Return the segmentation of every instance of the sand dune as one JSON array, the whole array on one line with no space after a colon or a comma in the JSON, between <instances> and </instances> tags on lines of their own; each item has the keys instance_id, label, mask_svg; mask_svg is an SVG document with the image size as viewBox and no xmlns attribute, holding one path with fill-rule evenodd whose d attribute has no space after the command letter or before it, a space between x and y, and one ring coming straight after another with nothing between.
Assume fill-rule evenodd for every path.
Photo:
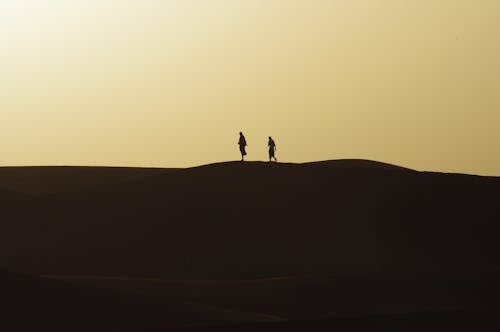
<instances>
[{"instance_id":1,"label":"sand dune","mask_svg":"<svg viewBox=\"0 0 500 332\"><path fill-rule=\"evenodd\" d=\"M423 173L414 171L360 167L338 168L331 162L315 164L226 163L154 174L147 171L140 177L112 185L93 186L92 190L42 195L19 201L3 196L3 231L0 235L0 265L9 270L38 274L64 274L143 277L156 277L168 279L245 279L310 274L450 274L499 274L497 259L500 249L495 236L499 229L495 216L499 216L500 179L450 174ZM84 173L93 169L83 168L72 171Z\"/></svg>"},{"instance_id":2,"label":"sand dune","mask_svg":"<svg viewBox=\"0 0 500 332\"><path fill-rule=\"evenodd\" d=\"M210 306L235 309L246 312L257 312L289 320L323 319L327 318L366 315L390 315L413 312L476 309L479 304L483 307L495 305L500 295L500 287L495 279L485 280L454 280L434 278L420 279L415 278L342 276L290 277L253 280L209 281L193 281L129 278L110 278L82 276L50 276L55 279L77 284L114 290L125 293L163 297L180 302L202 303Z\"/></svg>"},{"instance_id":3,"label":"sand dune","mask_svg":"<svg viewBox=\"0 0 500 332\"><path fill-rule=\"evenodd\" d=\"M0 268L17 273L52 276L43 278L4 273L0 275L0 286L11 294L2 301L19 304L11 306L10 317L38 317L48 327L66 328L70 321L78 321L84 311L89 321L111 329L117 326L135 330L182 326L190 322L200 325L306 319L325 319L334 325L348 316L382 315L381 322L393 321L392 316L425 321L429 316L403 316L413 312L467 312L476 317L473 311L485 312L498 305L500 278L500 245L496 238L500 230L499 219L500 178L424 172L368 160L341 160L301 164L249 162L227 162L185 169L137 169L80 167L0 168L0 203L2 210L0 241ZM123 325L117 324L117 317L127 317ZM83 325L82 330L92 330L96 325Z\"/></svg>"},{"instance_id":4,"label":"sand dune","mask_svg":"<svg viewBox=\"0 0 500 332\"><path fill-rule=\"evenodd\" d=\"M71 192L77 192L85 190L100 189L111 186L111 187L119 183L135 180L157 174L165 174L176 169L144 168L106 167L57 167L46 166L44 167L0 167L0 188L6 189L20 193L27 194L36 194L41 195Z\"/></svg>"},{"instance_id":5,"label":"sand dune","mask_svg":"<svg viewBox=\"0 0 500 332\"><path fill-rule=\"evenodd\" d=\"M0 286L2 309L1 328L10 331L118 331L143 328L151 329L173 327L223 325L239 323L281 321L282 319L268 315L211 306L164 297L159 297L154 294L132 293L104 287L96 287L47 278L34 277L6 272L0 272Z\"/></svg>"},{"instance_id":6,"label":"sand dune","mask_svg":"<svg viewBox=\"0 0 500 332\"><path fill-rule=\"evenodd\" d=\"M497 330L499 326L498 308L493 309L465 311L461 310L430 312L424 312L388 315L372 315L357 317L349 317L324 320L311 320L267 323L245 324L227 327L188 328L161 330L138 330L129 332L231 332L275 332L308 331L324 332L337 331L362 332L377 330L388 331L401 331L410 332L433 331L439 332L444 331L475 331L480 330L484 331Z\"/></svg>"}]
</instances>

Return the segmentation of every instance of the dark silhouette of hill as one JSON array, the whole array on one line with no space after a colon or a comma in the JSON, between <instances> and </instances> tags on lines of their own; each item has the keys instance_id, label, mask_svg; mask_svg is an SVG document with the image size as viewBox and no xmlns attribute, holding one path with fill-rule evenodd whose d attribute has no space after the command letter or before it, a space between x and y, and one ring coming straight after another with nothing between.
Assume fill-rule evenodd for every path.
<instances>
[{"instance_id":1,"label":"dark silhouette of hill","mask_svg":"<svg viewBox=\"0 0 500 332\"><path fill-rule=\"evenodd\" d=\"M51 166L43 166L39 167L0 167L0 187L21 193L28 194L48 194L70 192L110 187L120 183L157 174L165 174L176 169L146 168L104 167L85 167Z\"/></svg>"},{"instance_id":2,"label":"dark silhouette of hill","mask_svg":"<svg viewBox=\"0 0 500 332\"><path fill-rule=\"evenodd\" d=\"M258 322L280 321L281 319L267 315L213 307L199 304L173 300L167 297L159 297L152 294L145 294L125 292L96 287L46 278L35 277L5 272L0 272L0 285L2 309L1 325L3 330L14 331L120 331L132 329L154 329L170 327L225 325Z\"/></svg>"},{"instance_id":3,"label":"dark silhouette of hill","mask_svg":"<svg viewBox=\"0 0 500 332\"><path fill-rule=\"evenodd\" d=\"M10 270L32 273L144 277L158 277L170 279L242 279L310 274L387 275L497 275L499 271L497 260L499 247L497 242L500 188L500 178L419 172L363 161L330 162L305 164L224 163L171 171L130 170L136 175L113 185L106 181L88 186L77 183L74 190L26 198L3 196L3 230L0 236L0 265ZM60 181L56 173L49 172L46 179L38 181L47 183ZM72 170L87 182L85 172L96 172L90 168ZM24 169L18 177L32 178Z\"/></svg>"},{"instance_id":4,"label":"dark silhouette of hill","mask_svg":"<svg viewBox=\"0 0 500 332\"><path fill-rule=\"evenodd\" d=\"M324 320L307 320L267 323L244 324L222 327L199 327L162 330L140 330L128 332L275 332L308 331L324 332L337 331L362 332L374 330L415 332L428 331L466 331L489 330L497 330L500 325L499 313L498 308L483 311L475 310L470 311L456 310L451 310L427 312L421 312L387 315L371 315L356 317L346 317Z\"/></svg>"},{"instance_id":5,"label":"dark silhouette of hill","mask_svg":"<svg viewBox=\"0 0 500 332\"><path fill-rule=\"evenodd\" d=\"M321 319L354 316L363 314L380 315L390 315L398 313L429 311L474 310L496 306L500 292L500 287L495 279L484 279L479 283L475 280L451 280L447 278L413 278L361 276L317 276L278 278L251 280L209 281L182 281L136 278L111 278L80 276L53 276L55 279L89 286L110 289L121 292L167 298L172 301L209 304L219 308L232 308L242 312L259 312L289 320Z\"/></svg>"},{"instance_id":6,"label":"dark silhouette of hill","mask_svg":"<svg viewBox=\"0 0 500 332\"><path fill-rule=\"evenodd\" d=\"M409 288L406 280L391 280L364 278L284 278L249 281L169 281L141 279L71 277L35 277L5 272L0 272L0 290L2 294L2 328L11 331L168 331L183 327L178 331L291 331L328 330L339 328L357 331L371 327L396 328L414 331L422 330L440 331L445 327L473 331L484 324L490 328L500 326L499 309L494 300L498 298L498 288L486 283L480 285L451 283L422 280ZM276 316L272 312L290 316L289 322ZM268 314L253 313L249 308L258 308ZM484 303L485 292L489 301ZM493 288L497 293L490 293Z\"/></svg>"},{"instance_id":7,"label":"dark silhouette of hill","mask_svg":"<svg viewBox=\"0 0 500 332\"><path fill-rule=\"evenodd\" d=\"M439 323L458 327L483 321L497 323L500 288L499 243L496 238L499 231L500 178L425 172L367 160L341 160L299 164L248 162L227 162L185 169L139 169L82 167L0 168L0 205L2 213L0 239L0 268L14 273L0 272L0 291L3 295L2 303L8 306L4 322L18 324L11 331L31 329L33 322L38 322L37 330L67 330L72 322L86 321L70 330L145 331L193 324L204 330L208 325L241 324L231 327L233 331L315 329L323 322L332 328L377 326L402 328L429 325L441 331ZM258 325L252 323L286 319L294 322ZM51 276L32 277L16 273Z\"/></svg>"},{"instance_id":8,"label":"dark silhouette of hill","mask_svg":"<svg viewBox=\"0 0 500 332\"><path fill-rule=\"evenodd\" d=\"M411 171L411 169L391 164L381 162L377 161L357 159L345 159L341 160L330 160L326 161L310 162L302 165L315 165L317 166L322 165L327 167L342 168L368 168L377 169L394 170L398 170L402 171L404 170Z\"/></svg>"}]
</instances>

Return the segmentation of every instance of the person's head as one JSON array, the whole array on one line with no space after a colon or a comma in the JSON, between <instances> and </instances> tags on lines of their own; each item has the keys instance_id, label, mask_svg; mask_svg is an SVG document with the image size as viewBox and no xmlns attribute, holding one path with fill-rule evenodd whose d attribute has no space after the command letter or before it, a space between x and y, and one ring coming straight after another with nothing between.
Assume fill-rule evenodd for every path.
<instances>
[{"instance_id":1,"label":"person's head","mask_svg":"<svg viewBox=\"0 0 500 332\"><path fill-rule=\"evenodd\" d=\"M272 140L272 138L273 137L269 136L269 140Z\"/></svg>"},{"instance_id":2,"label":"person's head","mask_svg":"<svg viewBox=\"0 0 500 332\"><path fill-rule=\"evenodd\" d=\"M243 133L241 132L238 134L241 136L243 136Z\"/></svg>"}]
</instances>

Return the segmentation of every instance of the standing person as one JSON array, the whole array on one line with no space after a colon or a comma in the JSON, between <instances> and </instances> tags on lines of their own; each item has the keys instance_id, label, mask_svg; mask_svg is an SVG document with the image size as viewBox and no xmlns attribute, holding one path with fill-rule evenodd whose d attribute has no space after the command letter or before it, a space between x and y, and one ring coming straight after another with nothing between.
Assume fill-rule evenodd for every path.
<instances>
[{"instance_id":1,"label":"standing person","mask_svg":"<svg viewBox=\"0 0 500 332\"><path fill-rule=\"evenodd\" d=\"M269 137L268 145L269 149L269 161L271 162L273 158L275 162L277 162L277 158L275 157L276 145L272 137Z\"/></svg>"},{"instance_id":2,"label":"standing person","mask_svg":"<svg viewBox=\"0 0 500 332\"><path fill-rule=\"evenodd\" d=\"M242 157L241 161L244 161L244 157L247 155L246 150L247 143L245 137L241 131L239 134L240 135L238 143L240 151Z\"/></svg>"}]
</instances>

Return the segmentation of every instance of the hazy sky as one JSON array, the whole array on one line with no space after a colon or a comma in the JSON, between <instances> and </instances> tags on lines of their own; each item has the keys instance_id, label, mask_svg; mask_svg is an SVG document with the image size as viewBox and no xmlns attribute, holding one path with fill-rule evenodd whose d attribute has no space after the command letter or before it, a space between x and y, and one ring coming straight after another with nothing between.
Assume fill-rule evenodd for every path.
<instances>
[{"instance_id":1,"label":"hazy sky","mask_svg":"<svg viewBox=\"0 0 500 332\"><path fill-rule=\"evenodd\" d=\"M418 169L500 175L500 0L93 0L0 0L0 165L108 165L176 167L239 159L237 142L240 129L247 135L249 160L265 160L267 156L267 137L272 134L278 145L277 155L280 160L296 162L345 158L373 159Z\"/></svg>"}]
</instances>

